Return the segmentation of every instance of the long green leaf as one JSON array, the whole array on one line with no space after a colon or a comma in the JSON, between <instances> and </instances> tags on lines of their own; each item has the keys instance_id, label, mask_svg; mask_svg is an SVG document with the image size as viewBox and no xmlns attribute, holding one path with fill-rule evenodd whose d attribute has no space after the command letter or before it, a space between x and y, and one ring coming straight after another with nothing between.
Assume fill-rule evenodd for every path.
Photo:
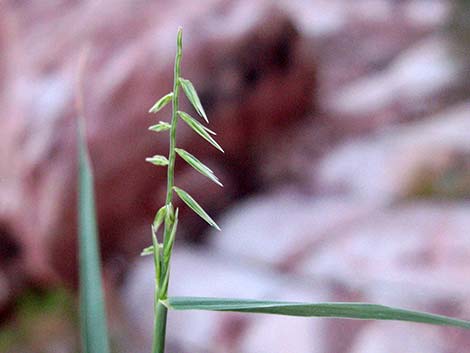
<instances>
[{"instance_id":1,"label":"long green leaf","mask_svg":"<svg viewBox=\"0 0 470 353\"><path fill-rule=\"evenodd\" d=\"M175 148L175 151L191 166L200 173L205 176L211 180L215 183L222 187L223 186L221 182L219 180L214 174L212 170L202 163L201 161L191 154L183 149Z\"/></svg>"},{"instance_id":2,"label":"long green leaf","mask_svg":"<svg viewBox=\"0 0 470 353\"><path fill-rule=\"evenodd\" d=\"M149 113L156 113L164 107L172 100L173 96L173 92L171 92L161 98L149 109Z\"/></svg>"},{"instance_id":3,"label":"long green leaf","mask_svg":"<svg viewBox=\"0 0 470 353\"><path fill-rule=\"evenodd\" d=\"M180 198L196 213L210 225L217 229L218 230L220 230L219 226L215 223L215 222L204 210L187 192L175 186L173 188Z\"/></svg>"},{"instance_id":4,"label":"long green leaf","mask_svg":"<svg viewBox=\"0 0 470 353\"><path fill-rule=\"evenodd\" d=\"M179 81L188 99L189 99L193 106L200 116L204 118L204 119L207 123L209 122L205 112L199 98L197 93L192 83L188 80L183 78L179 78Z\"/></svg>"},{"instance_id":5,"label":"long green leaf","mask_svg":"<svg viewBox=\"0 0 470 353\"><path fill-rule=\"evenodd\" d=\"M210 143L216 148L223 153L224 153L224 151L220 145L210 136L210 134L215 135L215 133L211 130L205 127L196 120L186 113L178 110L178 114L182 120L189 125L193 130Z\"/></svg>"},{"instance_id":6,"label":"long green leaf","mask_svg":"<svg viewBox=\"0 0 470 353\"><path fill-rule=\"evenodd\" d=\"M377 320L388 320L405 321L437 325L452 326L463 328L470 329L470 321L466 321L440 315L414 311L373 304L346 302L316 303L285 302L236 299L193 297L169 297L164 303L169 309L182 310L226 311L252 313L273 314L306 317L320 317Z\"/></svg>"},{"instance_id":7,"label":"long green leaf","mask_svg":"<svg viewBox=\"0 0 470 353\"><path fill-rule=\"evenodd\" d=\"M80 281L80 311L81 333L82 348L84 353L108 353L109 349L108 332L107 328L101 277L100 261L96 215L94 196L93 177L84 135L84 131L83 122L79 120L78 135L78 147L79 169L78 201L79 225L79 259Z\"/></svg>"}]
</instances>

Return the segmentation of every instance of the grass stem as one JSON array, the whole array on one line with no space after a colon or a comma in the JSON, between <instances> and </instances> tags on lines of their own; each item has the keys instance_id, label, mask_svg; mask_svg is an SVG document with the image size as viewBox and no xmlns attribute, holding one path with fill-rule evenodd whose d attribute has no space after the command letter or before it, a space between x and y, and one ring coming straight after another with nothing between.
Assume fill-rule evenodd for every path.
<instances>
[{"instance_id":1,"label":"grass stem","mask_svg":"<svg viewBox=\"0 0 470 353\"><path fill-rule=\"evenodd\" d=\"M174 78L172 102L172 115L170 133L170 141L167 176L167 185L166 206L171 205L173 197L174 177L174 171L176 155L176 130L178 118L179 102L179 81L181 70L182 48L182 28L179 26L177 36L177 51L175 59L174 72ZM162 286L161 283L157 283L154 299L155 316L153 346L152 353L164 353L165 349L165 340L167 316L167 308L159 301L167 299L167 290L168 286ZM164 245L170 239L174 218L172 217L165 217L164 238ZM169 266L162 260L161 267L161 276L156 275L162 279L168 276ZM173 208L168 207L169 210Z\"/></svg>"},{"instance_id":2,"label":"grass stem","mask_svg":"<svg viewBox=\"0 0 470 353\"><path fill-rule=\"evenodd\" d=\"M165 349L166 326L167 318L167 307L162 304L158 299L156 295L156 299L154 333L154 337L152 349L152 352L157 353L164 353Z\"/></svg>"}]
</instances>

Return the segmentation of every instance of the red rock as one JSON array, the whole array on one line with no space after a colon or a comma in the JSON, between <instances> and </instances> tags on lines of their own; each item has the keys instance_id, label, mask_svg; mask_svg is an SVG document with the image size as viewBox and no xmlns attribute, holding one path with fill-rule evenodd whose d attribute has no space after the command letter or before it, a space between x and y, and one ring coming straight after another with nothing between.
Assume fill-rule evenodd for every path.
<instances>
[{"instance_id":1,"label":"red rock","mask_svg":"<svg viewBox=\"0 0 470 353\"><path fill-rule=\"evenodd\" d=\"M167 151L167 139L146 130L156 120L168 120L168 109L156 117L145 113L154 101L171 89L176 27L181 24L184 28L183 76L192 80L197 87L219 141L226 151L225 155L220 154L181 123L178 135L178 145L191 151L214 168L227 186L222 190L210 184L178 160L176 182L188 190L212 214L229 204L232 198L255 188L260 182L253 176L256 166L252 154L255 145L263 139L264 134L275 131L279 134L310 107L315 80L314 64L304 52L305 43L291 20L281 12L263 3L248 1L229 3L222 1L186 2L168 4L159 2L141 4L107 1L89 3L65 2L49 3L8 2L2 5L1 25L8 35L0 37L0 46L6 54L0 65L2 91L0 101L5 103L0 126L2 145L0 168L0 224L21 249L22 266L15 269L29 279L50 281L57 273L67 279L75 278L76 180L75 121L77 113L74 102L76 94L77 59L85 46L89 46L89 59L83 75L84 114L87 124L87 136L95 172L99 222L105 266L111 262L124 269L129 258L134 258L150 239L145 229L164 200L165 177L163 168L159 170L144 162L145 157ZM198 234L205 225L184 207L181 212L187 228ZM109 266L108 274L116 272L116 266Z\"/></svg>"}]
</instances>

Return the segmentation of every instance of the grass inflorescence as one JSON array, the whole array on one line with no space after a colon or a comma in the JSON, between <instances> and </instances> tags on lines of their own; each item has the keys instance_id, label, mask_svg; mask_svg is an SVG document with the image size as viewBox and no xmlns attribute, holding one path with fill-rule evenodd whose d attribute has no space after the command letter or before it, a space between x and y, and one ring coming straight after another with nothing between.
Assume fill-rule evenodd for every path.
<instances>
[{"instance_id":1,"label":"grass inflorescence","mask_svg":"<svg viewBox=\"0 0 470 353\"><path fill-rule=\"evenodd\" d=\"M172 202L174 193L188 206L211 226L220 229L216 223L189 193L176 186L174 177L175 165L177 155L197 171L211 180L218 185L223 186L212 170L189 152L176 147L176 131L178 122L180 118L194 131L219 150L224 151L211 135L216 135L213 131L209 129L187 113L179 110L179 96L181 87L185 94L198 114L208 123L208 119L194 86L189 80L181 77L182 43L182 28L180 27L177 34L177 48L174 67L174 75L173 90L158 100L150 109L149 113L156 113L172 102L172 115L170 123L161 121L148 129L158 132L169 132L170 142L168 157L159 155L145 159L154 165L167 167L167 190L165 204L158 210L151 228L153 245L143 250L142 255L153 255L155 270L155 295L154 300L155 316L153 346L152 353L164 353L167 309L164 303L167 299L170 274L170 262L172 250L175 239L178 221L178 209L174 210ZM157 233L163 224L163 242L158 241Z\"/></svg>"}]
</instances>

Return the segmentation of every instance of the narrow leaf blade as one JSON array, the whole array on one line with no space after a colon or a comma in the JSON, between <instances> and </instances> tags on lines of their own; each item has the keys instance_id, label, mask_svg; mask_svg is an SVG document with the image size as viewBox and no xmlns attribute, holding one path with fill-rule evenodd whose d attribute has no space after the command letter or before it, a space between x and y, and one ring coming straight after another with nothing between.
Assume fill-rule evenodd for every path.
<instances>
[{"instance_id":1,"label":"narrow leaf blade","mask_svg":"<svg viewBox=\"0 0 470 353\"><path fill-rule=\"evenodd\" d=\"M210 225L217 229L218 230L220 230L219 226L214 221L203 209L187 192L175 186L173 188L178 195L190 208Z\"/></svg>"},{"instance_id":2,"label":"narrow leaf blade","mask_svg":"<svg viewBox=\"0 0 470 353\"><path fill-rule=\"evenodd\" d=\"M164 107L172 100L173 96L173 92L171 92L166 95L162 97L149 109L149 113L156 113L162 109Z\"/></svg>"},{"instance_id":3,"label":"narrow leaf blade","mask_svg":"<svg viewBox=\"0 0 470 353\"><path fill-rule=\"evenodd\" d=\"M212 131L206 128L196 120L186 113L181 111L177 112L181 119L188 125L197 133L216 148L223 153L225 152L222 148L210 135L211 134L215 135L216 134Z\"/></svg>"},{"instance_id":4,"label":"narrow leaf blade","mask_svg":"<svg viewBox=\"0 0 470 353\"><path fill-rule=\"evenodd\" d=\"M78 135L79 183L78 187L79 249L80 293L80 310L81 332L83 351L89 353L109 353L109 343L101 276L100 260L98 240L98 235L94 195L93 177L87 148L85 140L83 123L79 120Z\"/></svg>"},{"instance_id":5,"label":"narrow leaf blade","mask_svg":"<svg viewBox=\"0 0 470 353\"><path fill-rule=\"evenodd\" d=\"M208 178L218 185L222 187L223 186L221 182L219 180L214 174L212 170L205 165L193 155L183 149L175 148L175 150L181 158L182 158L191 166L200 173Z\"/></svg>"},{"instance_id":6,"label":"narrow leaf blade","mask_svg":"<svg viewBox=\"0 0 470 353\"><path fill-rule=\"evenodd\" d=\"M371 320L387 320L404 321L446 326L451 326L470 329L470 321L461 320L445 316L373 304L346 302L316 303L284 302L236 299L193 297L169 297L165 303L168 308L176 310L194 310L225 311L251 313L273 314L306 317L316 317L339 318Z\"/></svg>"},{"instance_id":7,"label":"narrow leaf blade","mask_svg":"<svg viewBox=\"0 0 470 353\"><path fill-rule=\"evenodd\" d=\"M208 123L208 119L204 110L201 103L197 93L193 85L189 80L180 77L179 81L186 95L195 109L201 117L203 117L206 122Z\"/></svg>"},{"instance_id":8,"label":"narrow leaf blade","mask_svg":"<svg viewBox=\"0 0 470 353\"><path fill-rule=\"evenodd\" d=\"M164 156L160 155L155 155L155 156L147 158L145 160L150 163L159 166L167 166L169 163L168 159Z\"/></svg>"}]
</instances>

